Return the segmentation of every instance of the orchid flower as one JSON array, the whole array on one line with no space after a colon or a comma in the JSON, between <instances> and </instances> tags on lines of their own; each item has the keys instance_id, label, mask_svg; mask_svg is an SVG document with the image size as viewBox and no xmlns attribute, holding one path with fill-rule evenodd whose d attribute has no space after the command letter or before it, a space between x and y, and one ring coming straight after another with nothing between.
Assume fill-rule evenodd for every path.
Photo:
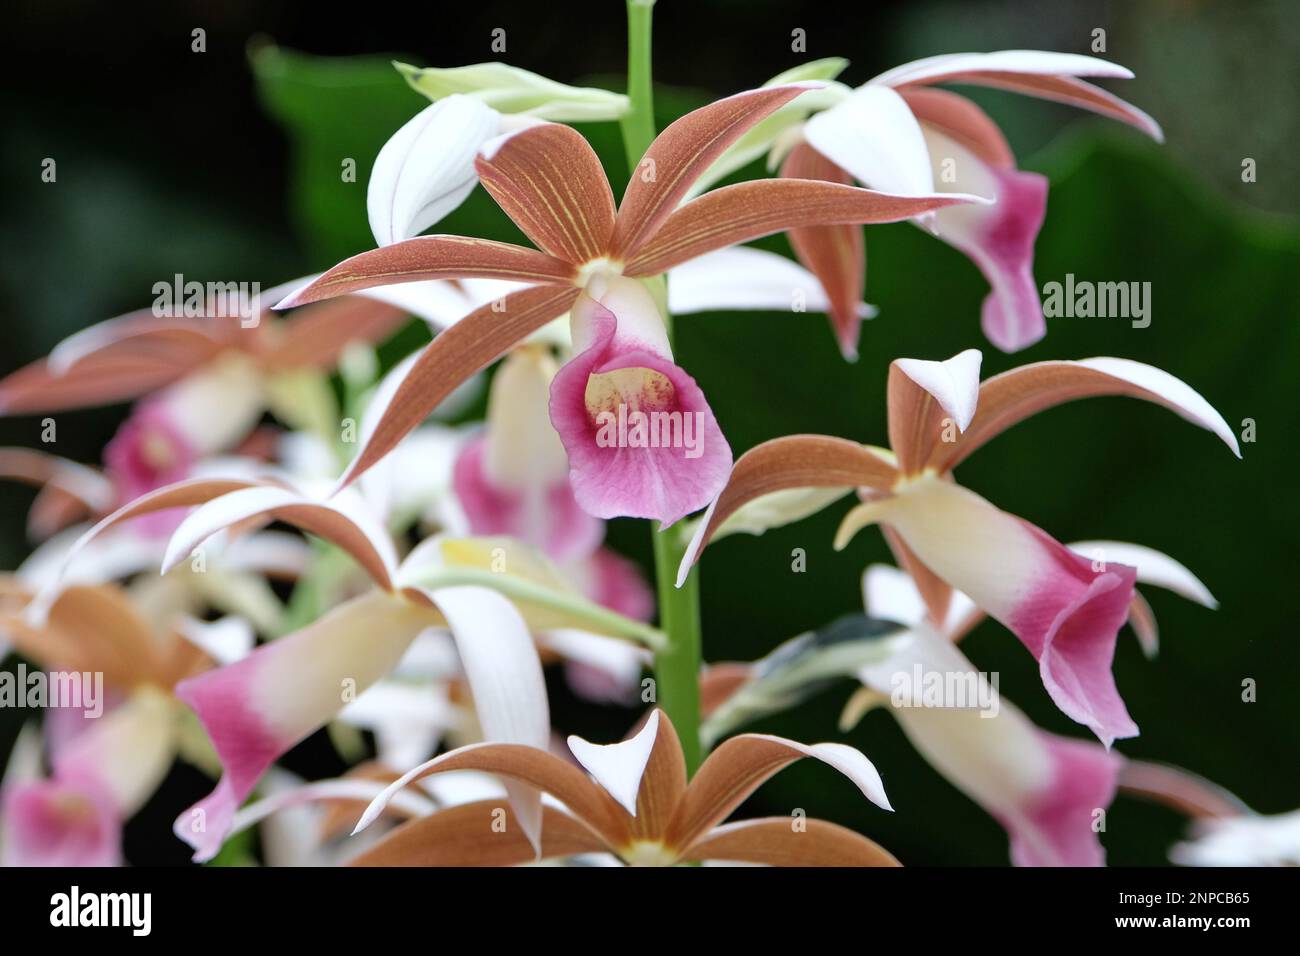
<instances>
[{"instance_id":1,"label":"orchid flower","mask_svg":"<svg viewBox=\"0 0 1300 956\"><path fill-rule=\"evenodd\" d=\"M23 597L11 593L0 627L21 654L58 673L103 675L105 691L113 694L99 716L60 709L51 711L45 725L53 773L48 777L6 774L0 816L4 831L3 854L5 865L118 865L121 861L121 827L158 788L178 753L196 756L186 738L182 707L172 693L178 681L245 654L252 643L252 629L234 617L211 623L180 619L162 631L139 610L127 592L110 585L77 586L62 590L37 626L22 614Z\"/></svg>"},{"instance_id":2,"label":"orchid flower","mask_svg":"<svg viewBox=\"0 0 1300 956\"><path fill-rule=\"evenodd\" d=\"M1094 827L1096 812L1105 810L1114 798L1122 758L1095 744L1042 732L995 690L964 656L926 621L919 618L904 625L858 616L843 619L821 631L788 642L749 668L749 676L716 710L704 728L709 737L797 703L836 676L855 676L865 684L847 703L840 729L849 731L871 707L889 708L924 759L1004 825L1011 839L1011 861L1018 866L1098 866L1105 858ZM969 699L961 701L928 701L913 683L917 667L923 675L936 674L961 681ZM877 568L875 572L895 572L903 582L889 582L894 609L904 603L922 605L908 578L891 568Z\"/></svg>"},{"instance_id":3,"label":"orchid flower","mask_svg":"<svg viewBox=\"0 0 1300 956\"><path fill-rule=\"evenodd\" d=\"M878 772L861 752L834 742L810 745L768 735L744 734L725 741L706 760L688 784L680 742L669 718L655 709L637 734L620 743L600 746L571 735L568 747L583 770L541 748L488 743L459 748L413 769L391 784L369 805L356 830L363 830L411 783L432 774L469 769L486 772L544 791L564 805L544 807L545 828L540 845L529 838L527 830L511 815L503 829L491 825L501 812L499 800L471 802L422 817L397 829L352 862L359 866L463 866L510 865L586 853L611 853L628 865L661 866L696 860L722 860L786 866L897 866L889 852L851 830L820 820L793 821L774 817L721 825L736 807L776 772L805 756L820 759L848 777L871 802L890 810Z\"/></svg>"},{"instance_id":4,"label":"orchid flower","mask_svg":"<svg viewBox=\"0 0 1300 956\"><path fill-rule=\"evenodd\" d=\"M1106 857L1097 837L1097 814L1106 812L1130 763L1095 744L1044 732L988 684L987 679L952 645L983 616L967 596L954 592L946 622L934 623L914 581L904 571L876 564L863 573L862 589L867 612L908 626L908 637L887 659L860 669L858 676L865 686L846 704L840 730L857 723L865 711L877 706L889 708L917 749L940 773L998 820L1008 832L1014 865L1099 866ZM1212 604L1204 585L1180 564L1152 549L1109 541L1105 554L1131 560L1139 579ZM894 702L901 683L905 692L918 666L923 674L961 675L968 690L968 706L915 706L917 698ZM1131 620L1155 627L1144 601L1135 596ZM993 708L980 709L996 696Z\"/></svg>"},{"instance_id":5,"label":"orchid flower","mask_svg":"<svg viewBox=\"0 0 1300 956\"><path fill-rule=\"evenodd\" d=\"M143 397L105 450L106 473L121 505L145 492L191 476L199 462L216 453L232 450L246 438L269 404L296 425L318 422L303 406L301 389L295 390L304 373L330 369L350 343L381 341L401 326L408 311L432 323L446 322L471 300L449 283L428 283L397 293L383 289L309 309L288 319L277 319L272 312L259 311L246 321L233 317L160 317L146 309L99 323L66 338L45 358L22 368L0 381L0 414L30 414L95 406ZM300 279L267 292L273 298L306 280ZM78 481L76 489L99 500L101 492ZM61 467L59 478L70 479L69 469Z\"/></svg>"},{"instance_id":6,"label":"orchid flower","mask_svg":"<svg viewBox=\"0 0 1300 956\"><path fill-rule=\"evenodd\" d=\"M888 385L890 451L824 436L792 436L767 442L741 456L727 485L702 520L680 567L679 585L715 532L747 502L780 491L775 507L768 501L761 527L771 527L804 517L858 487L866 499L844 518L835 542L841 549L864 525L882 523L903 567L915 578L934 621L945 621L954 587L1015 634L1039 662L1045 688L1064 714L1091 728L1107 747L1115 739L1138 733L1118 693L1110 669L1117 632L1128 616L1136 573L1130 566L1092 561L1069 550L1038 528L1002 510L952 481L951 471L981 445L1027 416L1063 402L1087 396L1128 395L1161 404L1217 435L1240 457L1236 438L1222 417L1191 387L1161 370L1136 362L1112 358L1035 363L979 382L980 352L970 349L944 362L903 359L891 364ZM753 531L753 519L740 517L741 526Z\"/></svg>"},{"instance_id":7,"label":"orchid flower","mask_svg":"<svg viewBox=\"0 0 1300 956\"><path fill-rule=\"evenodd\" d=\"M125 520L165 508L199 504L176 529L162 564L164 573L213 536L232 526L280 520L322 537L348 553L371 578L376 588L337 606L307 627L259 648L240 661L179 685L176 693L202 720L226 771L214 793L177 819L176 834L194 845L197 859L208 859L217 852L240 805L272 762L343 709L346 703L394 668L420 633L436 626L451 629L486 737L491 740L541 746L550 730L547 700L538 653L528 629L574 628L654 643L660 639L656 631L584 600L543 557L504 539L429 539L399 563L392 540L354 488L332 497L301 491L277 480L213 479L182 482L140 497L87 532L89 539ZM537 834L541 815L536 797L514 787L510 800L530 833Z\"/></svg>"},{"instance_id":8,"label":"orchid flower","mask_svg":"<svg viewBox=\"0 0 1300 956\"><path fill-rule=\"evenodd\" d=\"M556 375L551 394L552 419L568 452L575 497L584 509L600 518L622 515L657 517L664 525L705 504L723 481L732 456L698 386L673 360L659 308L638 278L654 276L700 255L799 225L894 221L974 198L957 195L900 198L841 185L800 180L760 181L722 188L678 207L693 183L724 150L765 117L806 90L805 84L741 93L687 114L664 130L645 153L617 211L598 156L578 133L559 124L538 123L487 142L474 163L485 188L539 249L448 235L409 239L347 259L279 304L289 307L386 284L442 278L489 277L526 283L530 286L469 314L433 340L392 396L384 420L343 477L349 483L386 454L461 382L572 307L575 357ZM699 455L687 458L687 449L600 444L596 418L622 409L672 414L698 421Z\"/></svg>"},{"instance_id":9,"label":"orchid flower","mask_svg":"<svg viewBox=\"0 0 1300 956\"><path fill-rule=\"evenodd\" d=\"M604 522L579 508L568 479L569 466L561 440L546 416L547 403L556 364L548 353L532 348L514 350L499 367L493 381L484 433L464 446L455 464L453 490L467 517L470 531L476 535L507 535L540 550L589 584L586 592L597 602L635 619L648 620L653 612L653 597L634 565L600 545L604 535Z\"/></svg>"},{"instance_id":10,"label":"orchid flower","mask_svg":"<svg viewBox=\"0 0 1300 956\"><path fill-rule=\"evenodd\" d=\"M119 866L122 861L122 826L151 797L171 764L173 753L168 730L166 704L158 694L138 693L95 721L85 720L78 732L51 745L52 772L49 776L29 775L8 769L0 789L0 866Z\"/></svg>"},{"instance_id":11,"label":"orchid flower","mask_svg":"<svg viewBox=\"0 0 1300 956\"><path fill-rule=\"evenodd\" d=\"M1101 865L1105 856L1094 829L1095 816L1112 802L1125 762L1097 745L1043 732L998 693L953 645L984 615L960 592L953 593L946 621L932 622L917 586L904 571L875 564L864 573L862 584L866 617L849 617L817 632L793 639L750 667L736 689L716 707L702 730L713 739L741 724L795 705L836 676L856 676L864 685L846 704L840 730L848 730L872 707L889 708L920 753L951 782L994 816L1008 831L1015 865ZM1129 560L1138 570L1139 580L1165 587L1213 606L1205 586L1180 564L1149 548L1107 541L1104 552L1109 558ZM939 674L962 681L967 700L927 702L919 688L913 688L916 667L924 675ZM1154 619L1135 602L1133 620L1154 627Z\"/></svg>"},{"instance_id":12,"label":"orchid flower","mask_svg":"<svg viewBox=\"0 0 1300 956\"><path fill-rule=\"evenodd\" d=\"M806 119L791 110L760 137L735 147L715 164L707 179L720 178L757 157L766 145L770 169L779 166L781 176L860 184L902 196L957 191L991 197L995 204L945 209L915 217L917 222L969 257L992 287L982 306L981 324L987 338L1002 351L1015 352L1041 339L1046 331L1040 297L1032 274L1033 247L1046 210L1047 179L1040 174L1020 171L1000 129L974 101L935 86L951 83L995 88L1067 104L1125 122L1161 142L1161 129L1149 115L1080 77L1133 78L1129 69L1094 57L1029 50L1007 50L988 53L960 53L929 57L891 69L855 89L831 82L820 94L819 110ZM861 229L838 223L790 230L790 241L799 259L820 278L831 301L834 332L846 358L856 358L860 321L855 311L865 285L865 259ZM810 76L831 80L847 63L834 58L806 65ZM789 73L770 82L787 82Z\"/></svg>"}]
</instances>

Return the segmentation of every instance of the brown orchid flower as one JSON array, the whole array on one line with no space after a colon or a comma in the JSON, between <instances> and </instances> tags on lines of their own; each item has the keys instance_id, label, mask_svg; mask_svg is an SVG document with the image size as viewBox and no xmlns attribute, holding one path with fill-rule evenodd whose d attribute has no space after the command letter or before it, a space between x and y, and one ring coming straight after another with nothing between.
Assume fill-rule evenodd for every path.
<instances>
[{"instance_id":1,"label":"brown orchid flower","mask_svg":"<svg viewBox=\"0 0 1300 956\"><path fill-rule=\"evenodd\" d=\"M442 810L402 825L352 862L357 866L473 866L512 865L589 853L611 853L628 865L663 866L692 861L715 860L786 866L897 866L897 860L877 844L846 828L823 820L773 817L722 824L725 819L769 777L804 756L820 759L847 775L871 801L889 809L878 774L866 757L847 745L829 743L806 745L769 735L743 734L724 741L705 761L689 784L680 742L668 716L655 709L637 734L622 742L601 746L570 736L569 747L584 770L547 751L521 745L480 744L459 748L417 767L394 782L369 806L357 829L367 827L405 786L430 774L470 769L492 773L539 788L564 804L545 806L543 829L535 841L498 800L479 801Z\"/></svg>"},{"instance_id":2,"label":"brown orchid flower","mask_svg":"<svg viewBox=\"0 0 1300 956\"><path fill-rule=\"evenodd\" d=\"M789 84L737 94L691 112L666 128L645 152L618 208L597 154L580 134L565 125L538 122L485 143L475 163L481 183L537 248L448 234L407 239L347 259L279 304L290 307L382 285L425 280L485 278L522 282L528 285L474 311L438 335L417 360L389 400L379 424L343 478L349 483L386 454L459 384L575 305L575 341L584 347L557 378L551 400L552 419L568 450L575 490L585 510L604 517L629 514L656 517L666 524L708 502L715 479L724 475L731 456L694 381L675 365L656 307L634 279L651 277L707 253L802 225L897 222L951 204L982 200L959 194L901 197L828 182L791 178L751 181L721 188L684 203L693 185L722 153L761 120L808 89L808 84ZM601 454L594 446L589 423L615 402L703 414L712 427L710 447L698 462L649 461L653 456ZM658 496L637 491L634 476L610 478L622 468L657 475Z\"/></svg>"}]
</instances>

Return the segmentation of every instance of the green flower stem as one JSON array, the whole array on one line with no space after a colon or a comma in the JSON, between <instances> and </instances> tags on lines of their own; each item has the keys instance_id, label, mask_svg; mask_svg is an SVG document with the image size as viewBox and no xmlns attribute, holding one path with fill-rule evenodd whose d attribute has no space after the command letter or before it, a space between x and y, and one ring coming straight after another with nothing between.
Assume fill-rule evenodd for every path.
<instances>
[{"instance_id":1,"label":"green flower stem","mask_svg":"<svg viewBox=\"0 0 1300 956\"><path fill-rule=\"evenodd\" d=\"M628 87L629 109L620 122L629 171L635 173L636 165L656 135L653 108L651 53L652 20L654 0L627 0L628 40Z\"/></svg>"},{"instance_id":2,"label":"green flower stem","mask_svg":"<svg viewBox=\"0 0 1300 956\"><path fill-rule=\"evenodd\" d=\"M660 621L660 628L667 640L667 647L654 656L657 702L672 721L679 734L688 772L693 774L702 759L700 736L700 697L701 639L698 574L694 569L681 588L675 587L677 569L684 552L684 543L680 526L661 532L654 531L652 527Z\"/></svg>"},{"instance_id":3,"label":"green flower stem","mask_svg":"<svg viewBox=\"0 0 1300 956\"><path fill-rule=\"evenodd\" d=\"M698 576L694 571L681 589L675 587L677 569L686 545L679 526L663 533L651 526L655 561L660 625L667 645L655 653L656 701L672 721L680 737L689 774L695 772L701 760L699 675L701 664L701 641ZM620 122L630 175L637 176L639 161L656 135L653 111L651 48L653 0L627 0L628 36L628 93L630 109ZM653 283L652 290L660 302L670 342L672 337L671 315L667 312L664 282Z\"/></svg>"}]
</instances>

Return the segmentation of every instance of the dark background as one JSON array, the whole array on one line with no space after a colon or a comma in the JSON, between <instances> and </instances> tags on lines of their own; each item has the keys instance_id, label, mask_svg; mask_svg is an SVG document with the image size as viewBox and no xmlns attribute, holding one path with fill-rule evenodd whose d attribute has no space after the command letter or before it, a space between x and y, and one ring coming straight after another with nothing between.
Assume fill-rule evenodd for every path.
<instances>
[{"instance_id":1,"label":"dark background","mask_svg":"<svg viewBox=\"0 0 1300 956\"><path fill-rule=\"evenodd\" d=\"M1160 659L1144 661L1128 631L1121 634L1116 680L1144 734L1119 746L1123 753L1182 764L1225 784L1263 813L1300 806L1296 573L1296 410L1300 361L1300 234L1294 177L1300 141L1300 18L1291 2L1004 3L938 2L818 4L659 0L654 33L661 120L812 58L839 54L852 60L842 79L854 84L901 62L934 53L1023 47L1089 53L1094 28L1107 31L1107 57L1134 69L1137 80L1108 86L1155 116L1168 134L1163 148L1098 118L988 90L971 93L1003 125L1023 165L1053 178L1047 220L1037 247L1037 280L1152 281L1153 325L1140 331L1117 319L1055 319L1046 340L1014 358L996 353L977 330L984 282L964 257L907 225L871 229L867 296L882 312L863 332L860 363L845 366L820 315L726 314L680 319L678 358L701 382L736 452L775 435L813 430L882 444L885 367L896 356L943 358L971 345L984 349L987 375L1027 361L1111 354L1151 362L1191 382L1235 425L1253 417L1259 436L1239 463L1211 437L1158 408L1112 398L1059 409L1013 430L961 468L962 482L1062 539L1129 539L1163 549L1197 572L1223 604L1216 613L1147 589L1163 628ZM148 302L151 284L176 272L279 283L371 246L363 205L369 166L382 141L425 104L386 64L386 57L444 67L498 58L567 82L617 83L625 62L623 3L255 4L226 3L12 3L6 13L0 206L0 373L38 357L69 332ZM788 637L856 608L861 567L887 556L878 534L865 533L841 556L829 549L842 507L780 532L719 543L704 560L706 658L753 659ZM887 716L871 715L849 738L881 768L898 814L881 814L826 767L795 767L766 787L748 810L828 816L876 837L908 864L997 862L1006 858L1000 828L927 768ZM1048 729L1082 736L1045 698L1033 661L1002 628L987 624L964 647L980 667L1002 673L1002 691ZM1158 863L1183 824L1167 812L1121 798L1104 837L1113 864ZM140 864L184 859L166 824L206 786L199 774L181 770L128 830L128 858ZM60 454L94 463L124 411L120 407L59 415ZM760 728L811 741L831 738L847 684ZM0 486L0 566L11 569L29 552L22 528L30 491ZM579 707L556 688L558 728L599 738L625 729L627 714ZM505 238L517 235L481 191L440 228ZM587 127L618 187L624 162L615 126ZM610 532L617 547L643 560L649 555L644 522L617 521ZM0 444L37 444L37 419L0 420ZM334 770L319 739L294 758L305 773ZM339 182L340 156L358 159L357 183ZM808 572L790 573L790 550L807 549ZM322 64L280 51L364 58ZM40 182L42 158L57 159L58 183ZM503 57L488 48L495 27L508 31ZM207 53L190 52L193 28L207 30ZM790 51L792 29L807 31L807 54ZM1241 182L1242 158L1257 160L1258 181ZM1258 702L1240 701L1244 678L1258 681ZM14 721L0 720L0 753L7 749ZM261 85L250 66L249 49L260 49Z\"/></svg>"}]
</instances>

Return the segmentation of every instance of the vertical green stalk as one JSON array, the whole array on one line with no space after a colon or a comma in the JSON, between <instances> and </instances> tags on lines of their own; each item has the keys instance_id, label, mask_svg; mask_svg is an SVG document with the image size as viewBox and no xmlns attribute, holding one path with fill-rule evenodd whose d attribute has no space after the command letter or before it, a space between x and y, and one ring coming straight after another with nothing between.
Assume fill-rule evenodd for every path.
<instances>
[{"instance_id":1,"label":"vertical green stalk","mask_svg":"<svg viewBox=\"0 0 1300 956\"><path fill-rule=\"evenodd\" d=\"M655 655L656 701L674 723L681 740L688 771L693 773L701 761L699 678L701 651L698 576L694 570L681 589L675 587L677 570L687 542L678 527L662 533L651 526L655 563L660 625L668 640L667 648ZM656 135L653 111L651 40L654 0L627 0L628 36L628 95L631 107L620 123L630 175L638 175L638 162ZM665 299L662 307L670 341L672 337L672 324ZM662 293L662 282L654 291Z\"/></svg>"},{"instance_id":2,"label":"vertical green stalk","mask_svg":"<svg viewBox=\"0 0 1300 956\"><path fill-rule=\"evenodd\" d=\"M627 0L628 40L628 95L630 108L620 121L622 134L629 171L635 175L636 165L656 135L653 108L652 74L651 55L653 0Z\"/></svg>"}]
</instances>

